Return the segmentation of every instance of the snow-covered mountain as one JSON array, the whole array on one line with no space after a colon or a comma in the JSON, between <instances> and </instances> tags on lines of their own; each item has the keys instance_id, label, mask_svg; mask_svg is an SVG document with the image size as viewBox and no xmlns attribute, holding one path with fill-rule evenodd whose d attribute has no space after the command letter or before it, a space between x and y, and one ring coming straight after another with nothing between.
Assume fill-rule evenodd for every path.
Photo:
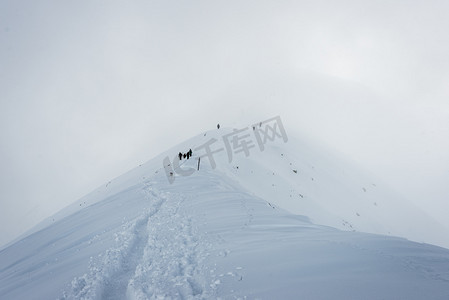
<instances>
[{"instance_id":1,"label":"snow-covered mountain","mask_svg":"<svg viewBox=\"0 0 449 300\"><path fill-rule=\"evenodd\" d=\"M257 124L241 130L222 129L210 131L188 140L129 172L111 181L42 223L26 235L0 250L0 299L112 299L207 298L326 299L449 299L449 249L420 242L439 244L447 247L447 232L438 224L383 185L344 161L310 144L283 134L280 127ZM193 149L193 158L178 161L177 154Z\"/></svg>"}]
</instances>

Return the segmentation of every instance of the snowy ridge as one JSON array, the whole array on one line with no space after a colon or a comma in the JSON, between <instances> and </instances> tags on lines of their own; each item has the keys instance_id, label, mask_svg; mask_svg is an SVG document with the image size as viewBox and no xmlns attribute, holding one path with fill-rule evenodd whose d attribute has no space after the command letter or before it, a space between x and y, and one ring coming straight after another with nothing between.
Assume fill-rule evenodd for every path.
<instances>
[{"instance_id":1,"label":"snowy ridge","mask_svg":"<svg viewBox=\"0 0 449 300\"><path fill-rule=\"evenodd\" d=\"M383 214L383 208L389 206L392 194L378 187L369 188L362 177L350 180L355 175L343 176L316 152L294 144L274 143L263 152L254 152L248 157L236 155L230 163L224 151L216 155L216 169L203 159L200 170L189 176L176 175L173 184L168 182L162 163L165 156L173 157L178 151L196 147L211 137L219 138L225 131L219 130L205 133L183 143L143 165L117 178L85 197L26 237L0 251L0 299L242 299L247 298L276 299L400 299L449 299L449 249L412 242L402 238L336 229L332 224L348 227L341 223L343 219L358 229L367 228L372 231L393 230L401 231L402 221ZM194 158L183 162L183 168L196 167L198 155L194 153ZM405 216L417 211L404 206L399 207ZM417 227L427 219L419 214L420 219L413 226ZM325 201L330 196L339 201ZM326 226L316 224L321 219Z\"/></svg>"},{"instance_id":2,"label":"snowy ridge","mask_svg":"<svg viewBox=\"0 0 449 300\"><path fill-rule=\"evenodd\" d=\"M432 243L449 248L449 230L382 183L381 179L372 177L345 160L311 143L290 136L288 144L278 140L266 146L263 152L253 151L249 157L235 155L231 164L226 159L226 155L217 154L217 168L228 177L232 178L250 192L286 210L295 214L308 216L314 223L326 225L343 230L357 231L405 237L414 241ZM219 139L219 134L212 132L212 136Z\"/></svg>"}]
</instances>

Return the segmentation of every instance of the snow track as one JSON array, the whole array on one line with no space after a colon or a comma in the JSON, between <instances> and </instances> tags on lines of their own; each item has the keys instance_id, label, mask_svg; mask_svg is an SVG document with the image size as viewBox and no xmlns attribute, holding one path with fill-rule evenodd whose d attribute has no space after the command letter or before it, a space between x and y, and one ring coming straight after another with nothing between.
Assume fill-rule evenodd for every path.
<instances>
[{"instance_id":1,"label":"snow track","mask_svg":"<svg viewBox=\"0 0 449 300\"><path fill-rule=\"evenodd\" d=\"M192 220L180 212L180 208L184 199L182 196L169 194L170 201L162 207L160 212L152 218L148 224L149 238L148 242L144 250L142 260L136 269L135 275L128 285L128 290L127 297L133 299L146 299L173 298L177 299L190 298L203 298L205 291L205 280L201 276L199 268L202 258L198 240L192 229Z\"/></svg>"},{"instance_id":2,"label":"snow track","mask_svg":"<svg viewBox=\"0 0 449 300\"><path fill-rule=\"evenodd\" d=\"M146 184L144 191L152 206L134 220L123 225L123 230L116 234L116 246L108 250L96 258L92 258L89 267L89 272L73 280L70 291L65 293L61 299L114 299L205 298L205 279L200 276L199 266L202 260L203 251L199 251L197 235L193 232L191 219L181 213L180 208L184 200L183 196L159 192L153 189L151 184Z\"/></svg>"}]
</instances>

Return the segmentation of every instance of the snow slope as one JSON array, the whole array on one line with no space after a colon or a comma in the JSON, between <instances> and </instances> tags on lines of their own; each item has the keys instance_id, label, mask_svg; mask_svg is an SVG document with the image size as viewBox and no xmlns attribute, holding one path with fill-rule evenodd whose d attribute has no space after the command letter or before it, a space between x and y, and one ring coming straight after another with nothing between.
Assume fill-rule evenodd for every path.
<instances>
[{"instance_id":1,"label":"snow slope","mask_svg":"<svg viewBox=\"0 0 449 300\"><path fill-rule=\"evenodd\" d=\"M217 139L217 148L224 134L231 133L230 129L219 129L197 136L108 183L41 224L23 238L0 251L0 299L89 299L232 298L375 299L449 299L449 249L414 242L401 238L371 233L393 234L420 241L430 238L444 243L444 230L423 214L348 164L290 138L286 144L280 139L266 144L264 151L253 147L248 158L242 153L234 154L230 162L225 150L215 154L216 168L212 168L206 157L201 158L200 170L188 176L175 175L173 184L169 183L162 163L168 154L171 161L178 152L196 148L212 138ZM191 160L183 161L182 169L197 168L199 149ZM428 237L430 227L436 234Z\"/></svg>"}]
</instances>

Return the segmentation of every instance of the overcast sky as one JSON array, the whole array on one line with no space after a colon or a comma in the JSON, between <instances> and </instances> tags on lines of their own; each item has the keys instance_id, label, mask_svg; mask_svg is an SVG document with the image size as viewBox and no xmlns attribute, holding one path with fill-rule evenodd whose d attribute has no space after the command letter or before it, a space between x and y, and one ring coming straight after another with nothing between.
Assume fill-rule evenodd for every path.
<instances>
[{"instance_id":1,"label":"overcast sky","mask_svg":"<svg viewBox=\"0 0 449 300\"><path fill-rule=\"evenodd\" d=\"M248 125L280 114L288 134L304 135L344 155L386 182L448 226L445 214L449 211L449 36L449 1L94 1L32 1L0 0L0 246L37 222L63 208L102 184L188 138L214 127L219 122L224 126Z\"/></svg>"}]
</instances>

